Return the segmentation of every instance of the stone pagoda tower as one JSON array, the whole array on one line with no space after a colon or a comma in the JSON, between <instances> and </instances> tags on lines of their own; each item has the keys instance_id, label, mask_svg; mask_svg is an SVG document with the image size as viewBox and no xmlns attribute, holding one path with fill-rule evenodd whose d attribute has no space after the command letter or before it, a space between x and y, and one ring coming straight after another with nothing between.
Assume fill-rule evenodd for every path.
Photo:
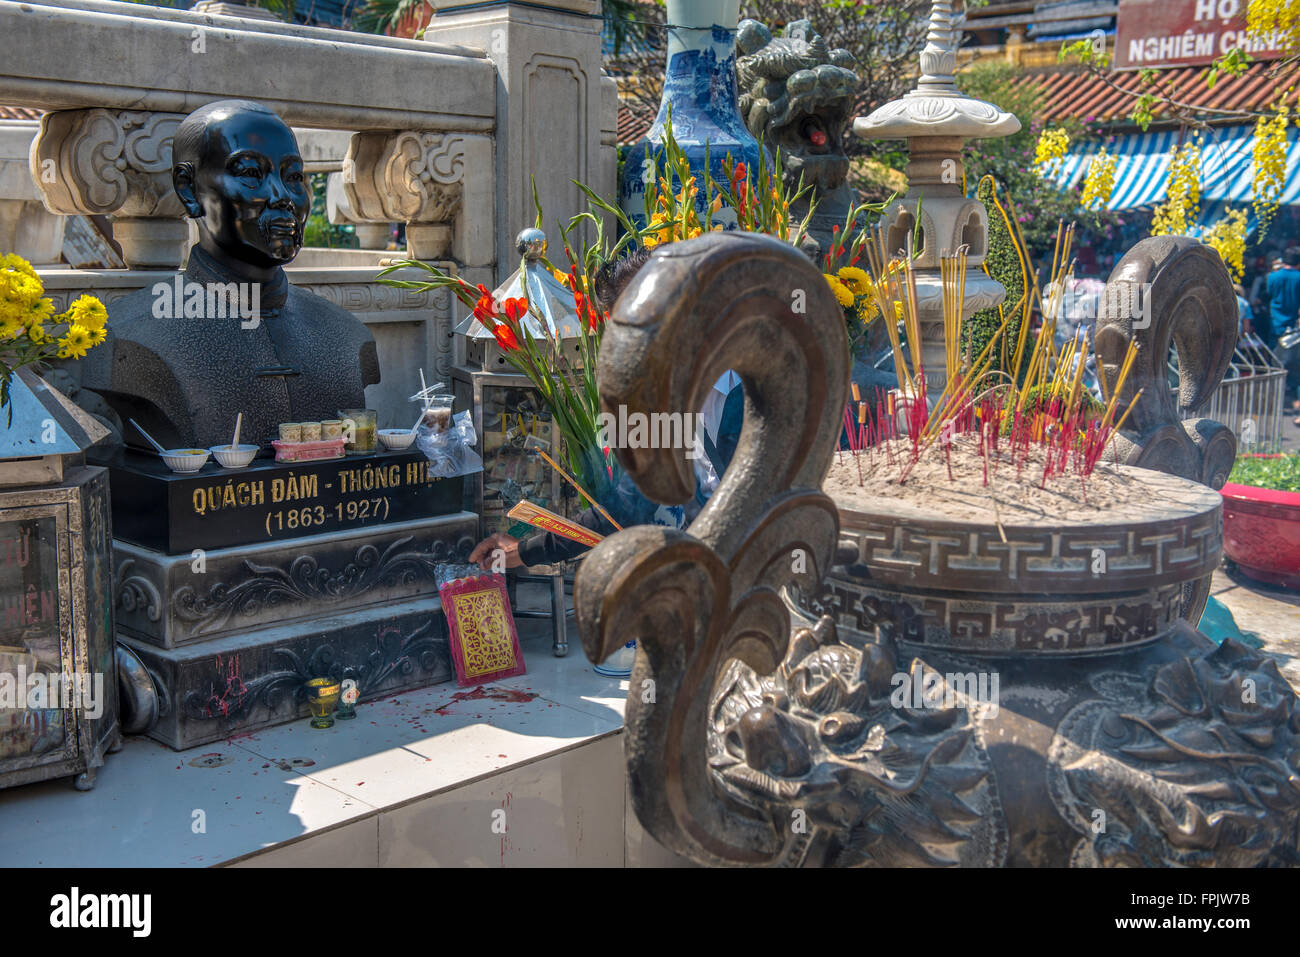
<instances>
[{"instance_id":1,"label":"stone pagoda tower","mask_svg":"<svg viewBox=\"0 0 1300 957\"><path fill-rule=\"evenodd\" d=\"M960 92L955 85L956 55L961 28L954 23L951 0L935 0L932 6L927 41L920 55L921 75L915 90L854 121L854 133L865 139L907 139L910 157L906 171L909 187L905 197L887 211L884 221L888 252L892 255L910 246L919 213L923 248L914 262L923 359L929 395L938 396L946 380L940 257L954 255L964 245L968 253L963 321L982 309L995 307L1006 297L1004 288L980 269L988 249L988 221L982 203L965 195L962 150L965 139L1001 137L1017 132L1021 125L1015 116Z\"/></svg>"}]
</instances>

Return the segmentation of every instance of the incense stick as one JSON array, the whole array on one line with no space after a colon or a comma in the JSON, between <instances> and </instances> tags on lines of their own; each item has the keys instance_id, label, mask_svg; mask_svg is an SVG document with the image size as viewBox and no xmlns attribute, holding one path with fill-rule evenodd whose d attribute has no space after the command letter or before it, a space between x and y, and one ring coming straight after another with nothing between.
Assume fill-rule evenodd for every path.
<instances>
[{"instance_id":1,"label":"incense stick","mask_svg":"<svg viewBox=\"0 0 1300 957\"><path fill-rule=\"evenodd\" d=\"M603 507L574 479L549 456L546 452L539 448L533 449L555 470L587 499L598 512L618 530L622 531L623 527L613 519Z\"/></svg>"}]
</instances>

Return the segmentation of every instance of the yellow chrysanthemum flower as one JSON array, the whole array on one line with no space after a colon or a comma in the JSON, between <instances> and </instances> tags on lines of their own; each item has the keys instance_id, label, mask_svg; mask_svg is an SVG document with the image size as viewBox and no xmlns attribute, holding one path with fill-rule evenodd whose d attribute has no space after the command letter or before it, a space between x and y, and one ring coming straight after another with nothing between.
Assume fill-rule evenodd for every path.
<instances>
[{"instance_id":1,"label":"yellow chrysanthemum flower","mask_svg":"<svg viewBox=\"0 0 1300 957\"><path fill-rule=\"evenodd\" d=\"M835 276L828 274L823 274L826 280L839 305L844 308L849 308L853 306L855 298L852 292Z\"/></svg>"},{"instance_id":2,"label":"yellow chrysanthemum flower","mask_svg":"<svg viewBox=\"0 0 1300 957\"><path fill-rule=\"evenodd\" d=\"M73 302L68 311L68 317L71 323L92 331L104 330L108 317L106 308L101 301L91 295L82 295Z\"/></svg>"},{"instance_id":3,"label":"yellow chrysanthemum flower","mask_svg":"<svg viewBox=\"0 0 1300 957\"><path fill-rule=\"evenodd\" d=\"M25 328L22 322L16 316L6 315L0 318L0 341L8 341L15 338L24 332Z\"/></svg>"},{"instance_id":4,"label":"yellow chrysanthemum flower","mask_svg":"<svg viewBox=\"0 0 1300 957\"><path fill-rule=\"evenodd\" d=\"M34 267L22 257L13 253L0 256L0 270L22 274L39 281L39 277Z\"/></svg>"},{"instance_id":5,"label":"yellow chrysanthemum flower","mask_svg":"<svg viewBox=\"0 0 1300 957\"><path fill-rule=\"evenodd\" d=\"M101 328L99 329L93 329L89 330L90 334L90 348L102 344L107 339L106 329Z\"/></svg>"},{"instance_id":6,"label":"yellow chrysanthemum flower","mask_svg":"<svg viewBox=\"0 0 1300 957\"><path fill-rule=\"evenodd\" d=\"M35 344L44 344L52 341L52 337L48 335L43 325L38 323L27 326L27 335L30 341Z\"/></svg>"},{"instance_id":7,"label":"yellow chrysanthemum flower","mask_svg":"<svg viewBox=\"0 0 1300 957\"><path fill-rule=\"evenodd\" d=\"M838 269L837 276L841 282L856 294L860 295L870 290L872 283L869 275L862 269L852 266L846 266Z\"/></svg>"},{"instance_id":8,"label":"yellow chrysanthemum flower","mask_svg":"<svg viewBox=\"0 0 1300 957\"><path fill-rule=\"evenodd\" d=\"M3 275L3 283L0 287L0 300L25 310L40 300L43 294L43 286L39 278L17 271L6 271Z\"/></svg>"},{"instance_id":9,"label":"yellow chrysanthemum flower","mask_svg":"<svg viewBox=\"0 0 1300 957\"><path fill-rule=\"evenodd\" d=\"M53 302L47 298L42 298L28 308L21 316L22 324L27 327L38 325L48 322L53 314Z\"/></svg>"},{"instance_id":10,"label":"yellow chrysanthemum flower","mask_svg":"<svg viewBox=\"0 0 1300 957\"><path fill-rule=\"evenodd\" d=\"M60 358L83 358L92 344L90 330L73 323L68 329L65 335L59 339L59 347L58 354Z\"/></svg>"}]
</instances>

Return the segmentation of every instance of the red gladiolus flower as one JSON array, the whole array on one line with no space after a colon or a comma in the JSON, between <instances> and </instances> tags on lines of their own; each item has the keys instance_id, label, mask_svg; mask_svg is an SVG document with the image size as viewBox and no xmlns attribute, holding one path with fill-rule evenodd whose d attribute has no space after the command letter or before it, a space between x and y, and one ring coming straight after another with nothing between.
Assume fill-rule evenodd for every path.
<instances>
[{"instance_id":1,"label":"red gladiolus flower","mask_svg":"<svg viewBox=\"0 0 1300 957\"><path fill-rule=\"evenodd\" d=\"M500 313L498 305L490 294L484 294L473 309L473 314L487 329L493 329L496 324L494 320Z\"/></svg>"},{"instance_id":2,"label":"red gladiolus flower","mask_svg":"<svg viewBox=\"0 0 1300 957\"><path fill-rule=\"evenodd\" d=\"M510 327L505 324L497 324L492 330L497 340L502 348L507 351L515 351L519 349L519 344L514 332Z\"/></svg>"}]
</instances>

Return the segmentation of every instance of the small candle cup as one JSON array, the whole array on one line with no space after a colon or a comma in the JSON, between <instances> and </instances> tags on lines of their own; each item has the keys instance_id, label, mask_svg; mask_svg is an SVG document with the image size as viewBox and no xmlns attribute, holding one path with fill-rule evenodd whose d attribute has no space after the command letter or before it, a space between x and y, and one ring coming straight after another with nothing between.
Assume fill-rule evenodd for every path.
<instances>
[{"instance_id":1,"label":"small candle cup","mask_svg":"<svg viewBox=\"0 0 1300 957\"><path fill-rule=\"evenodd\" d=\"M319 441L322 437L322 422L302 422L301 427L302 441L306 442Z\"/></svg>"},{"instance_id":2,"label":"small candle cup","mask_svg":"<svg viewBox=\"0 0 1300 957\"><path fill-rule=\"evenodd\" d=\"M355 707L359 699L359 689L355 680L347 677L342 683L342 690L340 695L338 708L335 717L340 720L348 720L356 717Z\"/></svg>"},{"instance_id":3,"label":"small candle cup","mask_svg":"<svg viewBox=\"0 0 1300 957\"><path fill-rule=\"evenodd\" d=\"M302 442L302 423L293 422L279 424L279 437L281 442Z\"/></svg>"},{"instance_id":4,"label":"small candle cup","mask_svg":"<svg viewBox=\"0 0 1300 957\"><path fill-rule=\"evenodd\" d=\"M320 423L321 427L321 438L325 440L337 439L343 436L344 423L339 419L325 420Z\"/></svg>"},{"instance_id":5,"label":"small candle cup","mask_svg":"<svg viewBox=\"0 0 1300 957\"><path fill-rule=\"evenodd\" d=\"M329 678L313 678L306 683L307 699L312 716L311 727L319 729L328 729L334 725L333 713L338 704L341 687L339 680Z\"/></svg>"},{"instance_id":6,"label":"small candle cup","mask_svg":"<svg viewBox=\"0 0 1300 957\"><path fill-rule=\"evenodd\" d=\"M346 452L356 454L367 454L375 451L377 426L377 414L375 410L361 409L339 410L339 416L343 423L343 433L345 438L351 435L351 440L346 443Z\"/></svg>"}]
</instances>

